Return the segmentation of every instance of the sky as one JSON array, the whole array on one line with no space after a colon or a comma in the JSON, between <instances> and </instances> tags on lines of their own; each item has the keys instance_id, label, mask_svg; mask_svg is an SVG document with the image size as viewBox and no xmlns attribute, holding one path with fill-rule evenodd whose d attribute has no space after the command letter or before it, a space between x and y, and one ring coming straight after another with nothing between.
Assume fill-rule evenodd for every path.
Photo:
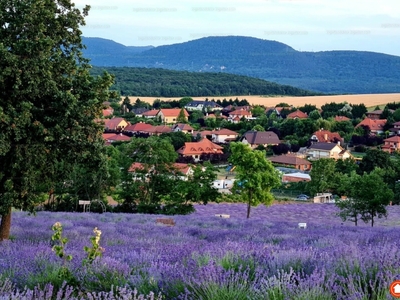
<instances>
[{"instance_id":1,"label":"sky","mask_svg":"<svg viewBox=\"0 0 400 300\"><path fill-rule=\"evenodd\" d=\"M225 36L229 35L254 37L266 40L275 40L286 44L299 51L357 50L377 52L400 56L400 0L394 0L167 0L132 1L128 0L75 0L76 7L80 8L90 4L91 9L86 19L86 26L82 27L83 35L87 37L99 37L113 40L127 46L159 46L186 42L208 36Z\"/></svg>"}]
</instances>

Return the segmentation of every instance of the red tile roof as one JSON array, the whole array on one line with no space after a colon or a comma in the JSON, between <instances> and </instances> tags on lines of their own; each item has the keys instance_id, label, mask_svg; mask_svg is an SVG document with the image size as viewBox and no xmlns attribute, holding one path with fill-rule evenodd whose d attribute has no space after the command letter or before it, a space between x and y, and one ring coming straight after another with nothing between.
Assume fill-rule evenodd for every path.
<instances>
[{"instance_id":1,"label":"red tile roof","mask_svg":"<svg viewBox=\"0 0 400 300\"><path fill-rule=\"evenodd\" d=\"M168 133L172 132L172 128L170 126L164 125L161 125L157 126L153 126L142 131L152 134L155 134Z\"/></svg>"},{"instance_id":2,"label":"red tile roof","mask_svg":"<svg viewBox=\"0 0 400 300\"><path fill-rule=\"evenodd\" d=\"M182 131L191 131L195 130L188 124L180 123L176 124L173 127L174 131L177 127L178 128Z\"/></svg>"},{"instance_id":3,"label":"red tile roof","mask_svg":"<svg viewBox=\"0 0 400 300\"><path fill-rule=\"evenodd\" d=\"M250 116L252 115L251 112L250 112L246 110L240 109L242 110L235 110L229 113L229 115L236 116Z\"/></svg>"},{"instance_id":4,"label":"red tile roof","mask_svg":"<svg viewBox=\"0 0 400 300\"><path fill-rule=\"evenodd\" d=\"M224 128L221 129L212 131L212 134L217 135L237 135L235 136L240 135L237 132Z\"/></svg>"},{"instance_id":5,"label":"red tile roof","mask_svg":"<svg viewBox=\"0 0 400 300\"><path fill-rule=\"evenodd\" d=\"M104 136L109 134L103 134L103 138L105 138L108 142L117 141L130 141L131 139L131 138L125 135L121 134L113 134L110 136L106 136L106 137Z\"/></svg>"},{"instance_id":6,"label":"red tile roof","mask_svg":"<svg viewBox=\"0 0 400 300\"><path fill-rule=\"evenodd\" d=\"M110 129L116 129L121 122L124 121L126 122L123 118L119 117L114 117L116 118L106 119L105 120L105 127L109 128Z\"/></svg>"},{"instance_id":7,"label":"red tile roof","mask_svg":"<svg viewBox=\"0 0 400 300\"><path fill-rule=\"evenodd\" d=\"M192 155L211 154L220 154L224 153L222 152L223 147L213 143L209 140L207 138L203 138L201 141L197 142L186 142L184 146L180 148L177 152L180 154L185 155Z\"/></svg>"},{"instance_id":8,"label":"red tile roof","mask_svg":"<svg viewBox=\"0 0 400 300\"><path fill-rule=\"evenodd\" d=\"M153 127L153 125L145 123L134 123L136 124L128 125L124 130L124 131L131 132L138 132L143 131L152 127Z\"/></svg>"},{"instance_id":9,"label":"red tile roof","mask_svg":"<svg viewBox=\"0 0 400 300\"><path fill-rule=\"evenodd\" d=\"M180 115L181 109L160 109L160 112L166 117L176 117ZM188 117L189 115L189 113L185 110L187 109L183 109L185 116Z\"/></svg>"},{"instance_id":10,"label":"red tile roof","mask_svg":"<svg viewBox=\"0 0 400 300\"><path fill-rule=\"evenodd\" d=\"M327 130L320 130L313 133L317 138L318 142L333 142L342 141L342 139L338 132L333 132L333 133Z\"/></svg>"},{"instance_id":11,"label":"red tile roof","mask_svg":"<svg viewBox=\"0 0 400 300\"><path fill-rule=\"evenodd\" d=\"M345 116L335 116L334 120L338 122L344 121L348 121L351 119Z\"/></svg>"},{"instance_id":12,"label":"red tile roof","mask_svg":"<svg viewBox=\"0 0 400 300\"><path fill-rule=\"evenodd\" d=\"M287 118L290 119L304 119L308 118L308 115L305 113L299 110L296 111L291 113L287 115Z\"/></svg>"},{"instance_id":13,"label":"red tile roof","mask_svg":"<svg viewBox=\"0 0 400 300\"><path fill-rule=\"evenodd\" d=\"M366 118L358 124L357 123L356 128L360 127L361 126L367 126L372 131L382 131L385 124L386 124L387 120L385 119L378 119L376 120L368 118Z\"/></svg>"},{"instance_id":14,"label":"red tile roof","mask_svg":"<svg viewBox=\"0 0 400 300\"><path fill-rule=\"evenodd\" d=\"M188 175L189 171L191 168L192 167L188 164L182 163L174 163L172 166L172 170L170 171L178 171L184 174L184 175ZM138 170L145 170L145 164L139 163L140 162L135 162L129 167L128 172L134 172Z\"/></svg>"},{"instance_id":15,"label":"red tile roof","mask_svg":"<svg viewBox=\"0 0 400 300\"><path fill-rule=\"evenodd\" d=\"M384 142L391 142L400 143L400 136L396 136L398 135L394 136L393 136L389 138L385 139L384 138Z\"/></svg>"},{"instance_id":16,"label":"red tile roof","mask_svg":"<svg viewBox=\"0 0 400 300\"><path fill-rule=\"evenodd\" d=\"M115 111L111 108L106 108L108 109L103 109L102 114L104 117L109 116L111 116L114 112Z\"/></svg>"}]
</instances>

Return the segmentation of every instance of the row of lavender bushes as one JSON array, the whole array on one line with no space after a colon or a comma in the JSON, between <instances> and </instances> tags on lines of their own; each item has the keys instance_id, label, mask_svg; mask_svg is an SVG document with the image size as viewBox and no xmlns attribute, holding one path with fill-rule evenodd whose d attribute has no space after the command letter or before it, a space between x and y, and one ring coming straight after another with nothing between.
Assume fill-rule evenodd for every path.
<instances>
[{"instance_id":1,"label":"row of lavender bushes","mask_svg":"<svg viewBox=\"0 0 400 300\"><path fill-rule=\"evenodd\" d=\"M11 241L0 244L0 299L269 299L392 299L389 293L389 284L400 276L399 230L400 222L400 206L389 207L389 218L379 220L373 229L366 224L356 227L351 223L341 223L335 206L327 204L302 204L263 206L253 208L251 220L245 219L246 207L241 204L209 204L205 206L197 206L194 214L186 216L174 216L176 225L171 227L157 225L155 220L161 216L151 215L129 214L60 213L40 212L34 217L20 211L14 214ZM63 227L62 235L67 239L63 249L65 255L70 255L71 260L60 257L54 249L52 226L59 221ZM96 226L102 232L99 244L104 251L88 263L88 250L93 249L93 230ZM298 229L297 222L307 222L307 229ZM215 214L230 214L230 219L217 218ZM68 273L59 272L67 267Z\"/></svg>"}]
</instances>

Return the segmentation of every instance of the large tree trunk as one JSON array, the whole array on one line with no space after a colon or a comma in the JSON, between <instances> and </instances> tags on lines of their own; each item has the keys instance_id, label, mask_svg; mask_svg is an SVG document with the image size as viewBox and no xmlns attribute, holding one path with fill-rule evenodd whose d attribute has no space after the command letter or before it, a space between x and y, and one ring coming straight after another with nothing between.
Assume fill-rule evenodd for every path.
<instances>
[{"instance_id":1,"label":"large tree trunk","mask_svg":"<svg viewBox=\"0 0 400 300\"><path fill-rule=\"evenodd\" d=\"M9 239L11 226L11 214L12 212L11 207L10 207L7 214L5 214L1 215L0 230L0 241L7 240Z\"/></svg>"}]
</instances>

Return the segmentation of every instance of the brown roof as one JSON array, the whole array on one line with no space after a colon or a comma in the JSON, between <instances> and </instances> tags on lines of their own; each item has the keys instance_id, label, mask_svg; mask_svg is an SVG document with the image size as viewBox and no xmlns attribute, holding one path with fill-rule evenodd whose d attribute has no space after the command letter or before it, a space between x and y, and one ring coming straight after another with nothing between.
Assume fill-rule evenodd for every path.
<instances>
[{"instance_id":1,"label":"brown roof","mask_svg":"<svg viewBox=\"0 0 400 300\"><path fill-rule=\"evenodd\" d=\"M179 154L188 155L212 154L221 154L223 153L222 149L224 148L212 142L206 138L203 138L201 141L197 142L185 142L185 145L178 150L177 151Z\"/></svg>"},{"instance_id":2,"label":"brown roof","mask_svg":"<svg viewBox=\"0 0 400 300\"><path fill-rule=\"evenodd\" d=\"M145 116L150 117L154 117L158 114L159 110L153 109L154 110L150 110L142 113L142 116L147 117Z\"/></svg>"},{"instance_id":3,"label":"brown roof","mask_svg":"<svg viewBox=\"0 0 400 300\"><path fill-rule=\"evenodd\" d=\"M351 119L345 116L335 116L334 120L338 122L344 121L348 121Z\"/></svg>"},{"instance_id":4,"label":"brown roof","mask_svg":"<svg viewBox=\"0 0 400 300\"><path fill-rule=\"evenodd\" d=\"M284 164L293 165L311 165L311 161L310 163L309 161L291 154L286 154L288 155L282 155L270 157L268 158L271 162Z\"/></svg>"},{"instance_id":5,"label":"brown roof","mask_svg":"<svg viewBox=\"0 0 400 300\"><path fill-rule=\"evenodd\" d=\"M245 139L252 145L260 145L271 144L273 145L281 143L277 134L271 131L264 131L266 132L260 131L249 131L245 133L241 139L241 140Z\"/></svg>"},{"instance_id":6,"label":"brown roof","mask_svg":"<svg viewBox=\"0 0 400 300\"><path fill-rule=\"evenodd\" d=\"M177 108L179 109L173 108L175 109L160 109L160 112L166 117L175 117L179 116L181 109ZM185 108L183 109L185 116L188 117L189 115Z\"/></svg>"},{"instance_id":7,"label":"brown roof","mask_svg":"<svg viewBox=\"0 0 400 300\"><path fill-rule=\"evenodd\" d=\"M161 125L157 126L153 126L142 131L154 134L161 133L167 133L172 132L172 128L170 126L165 125Z\"/></svg>"},{"instance_id":8,"label":"brown roof","mask_svg":"<svg viewBox=\"0 0 400 300\"><path fill-rule=\"evenodd\" d=\"M387 121L386 119L380 119L376 120L368 118L363 119L360 123L356 125L356 128L361 126L365 126L369 127L370 130L373 131L383 130L383 128Z\"/></svg>"},{"instance_id":9,"label":"brown roof","mask_svg":"<svg viewBox=\"0 0 400 300\"><path fill-rule=\"evenodd\" d=\"M313 133L317 138L318 142L333 142L342 141L342 139L339 133L335 132L333 133L327 130L320 130Z\"/></svg>"},{"instance_id":10,"label":"brown roof","mask_svg":"<svg viewBox=\"0 0 400 300\"><path fill-rule=\"evenodd\" d=\"M296 111L291 113L287 115L287 118L290 119L304 119L308 118L308 115L305 113L299 110Z\"/></svg>"}]
</instances>

